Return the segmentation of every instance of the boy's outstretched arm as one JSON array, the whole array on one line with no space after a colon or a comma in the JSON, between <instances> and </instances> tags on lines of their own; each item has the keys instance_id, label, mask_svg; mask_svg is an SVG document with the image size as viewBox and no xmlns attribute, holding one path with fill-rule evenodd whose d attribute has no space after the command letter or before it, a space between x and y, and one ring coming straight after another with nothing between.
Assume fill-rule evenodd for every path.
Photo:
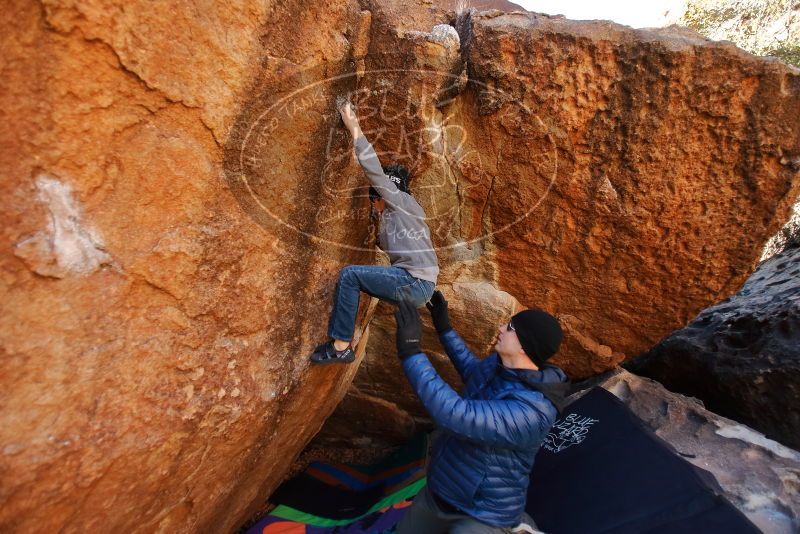
<instances>
[{"instance_id":1,"label":"boy's outstretched arm","mask_svg":"<svg viewBox=\"0 0 800 534\"><path fill-rule=\"evenodd\" d=\"M397 186L385 175L379 159L372 146L363 134L357 117L350 103L346 102L339 109L343 121L353 140L357 157L371 185L377 190L379 195L385 200L387 204L396 209L402 209L413 213L418 209L413 197L399 190Z\"/></svg>"}]
</instances>

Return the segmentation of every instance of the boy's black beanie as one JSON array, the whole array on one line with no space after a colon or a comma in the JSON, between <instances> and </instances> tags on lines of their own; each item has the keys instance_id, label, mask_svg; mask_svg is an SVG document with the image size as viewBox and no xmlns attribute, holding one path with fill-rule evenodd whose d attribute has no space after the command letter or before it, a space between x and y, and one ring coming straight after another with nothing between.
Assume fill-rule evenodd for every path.
<instances>
[{"instance_id":1,"label":"boy's black beanie","mask_svg":"<svg viewBox=\"0 0 800 534\"><path fill-rule=\"evenodd\" d=\"M405 166L397 164L393 164L382 168L384 172L389 178L398 188L401 192L410 193L410 174L408 170Z\"/></svg>"},{"instance_id":2,"label":"boy's black beanie","mask_svg":"<svg viewBox=\"0 0 800 534\"><path fill-rule=\"evenodd\" d=\"M563 337L563 332L557 319L548 313L537 309L529 309L518 313L511 318L511 323L524 351L539 368L557 352Z\"/></svg>"}]
</instances>

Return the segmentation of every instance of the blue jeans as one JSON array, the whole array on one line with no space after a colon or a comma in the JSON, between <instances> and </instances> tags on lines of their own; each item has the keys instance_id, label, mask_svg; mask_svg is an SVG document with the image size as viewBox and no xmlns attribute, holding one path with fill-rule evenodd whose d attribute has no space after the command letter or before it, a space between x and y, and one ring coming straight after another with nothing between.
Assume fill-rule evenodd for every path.
<instances>
[{"instance_id":1,"label":"blue jeans","mask_svg":"<svg viewBox=\"0 0 800 534\"><path fill-rule=\"evenodd\" d=\"M368 265L350 265L340 271L334 298L334 305L329 323L328 334L331 338L344 341L351 341L354 331L360 293L362 291L372 296L395 303L403 299L411 301L418 307L429 301L434 291L435 283L412 276L404 268Z\"/></svg>"}]
</instances>

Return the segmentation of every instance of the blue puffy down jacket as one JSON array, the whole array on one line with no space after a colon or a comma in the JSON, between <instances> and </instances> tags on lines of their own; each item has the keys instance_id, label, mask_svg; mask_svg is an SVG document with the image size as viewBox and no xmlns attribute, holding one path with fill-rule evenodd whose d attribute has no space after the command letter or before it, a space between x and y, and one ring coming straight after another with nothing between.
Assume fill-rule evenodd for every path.
<instances>
[{"instance_id":1,"label":"blue puffy down jacket","mask_svg":"<svg viewBox=\"0 0 800 534\"><path fill-rule=\"evenodd\" d=\"M549 388L548 397L553 398L566 392L568 379L560 368L549 365L538 371L505 368L496 352L483 360L478 360L455 330L449 330L439 335L442 344L465 383L464 395L459 395L438 374L424 353L413 355L403 360L403 368L412 386L435 423L444 431L433 447L428 473L428 486L436 495L482 522L499 527L510 527L518 524L524 511L529 478L537 451L557 417L556 407L541 391Z\"/></svg>"}]
</instances>

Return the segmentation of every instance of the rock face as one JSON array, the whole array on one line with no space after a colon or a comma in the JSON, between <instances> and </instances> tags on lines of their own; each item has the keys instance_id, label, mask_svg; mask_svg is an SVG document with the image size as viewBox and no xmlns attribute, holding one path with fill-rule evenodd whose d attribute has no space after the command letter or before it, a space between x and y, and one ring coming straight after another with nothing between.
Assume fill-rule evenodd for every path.
<instances>
[{"instance_id":1,"label":"rock face","mask_svg":"<svg viewBox=\"0 0 800 534\"><path fill-rule=\"evenodd\" d=\"M663 383L668 389L701 398L711 410L742 422L762 432L769 437L800 449L800 305L800 247L792 247L764 262L737 294L703 311L686 327L673 333L641 357L627 364L628 368Z\"/></svg>"},{"instance_id":2,"label":"rock face","mask_svg":"<svg viewBox=\"0 0 800 534\"><path fill-rule=\"evenodd\" d=\"M477 94L478 113L486 113L482 123L509 134L502 144L496 144L497 166L509 178L496 177L489 198L492 228L503 227L541 199L533 214L493 237L498 286L527 306L538 306L568 318L577 335L570 336L558 361L574 376L588 376L644 351L669 331L667 324L686 324L711 294L728 295L738 289L755 266L764 242L784 221L797 195L797 170L788 163L797 153L797 146L785 147L786 139L798 139L798 124L784 119L797 113L800 102L780 97L781 111L771 119L760 111L762 104L800 82L798 75L778 62L757 59L729 45L708 42L669 31L633 31L603 22L578 24L562 20L509 15L476 19L470 65L475 77L520 99L526 108L504 105L485 91ZM767 198L780 199L780 223L761 209ZM731 228L750 228L757 234L731 236ZM555 155L542 161L543 152ZM732 205L749 207L731 211Z\"/></svg>"},{"instance_id":3,"label":"rock face","mask_svg":"<svg viewBox=\"0 0 800 534\"><path fill-rule=\"evenodd\" d=\"M233 530L281 480L291 459L302 449L346 392L357 367L309 368L306 355L324 336L325 322L305 319L328 313L335 280L330 274L347 263L371 261L373 254L314 242L295 232L267 231L242 210L225 177L225 144L257 81L278 80L305 61L347 58L351 45L341 32L358 26L359 6L340 2L319 6L210 3L202 9L144 2L18 2L6 5L0 18L3 75L0 80L0 193L3 203L0 334L0 530L4 532L60 531L67 532L223 532ZM307 113L293 142L282 138L285 162L305 159L323 117ZM350 242L364 239L366 228L340 226L334 231ZM309 207L286 205L285 213L300 217ZM302 185L299 166L290 182Z\"/></svg>"},{"instance_id":4,"label":"rock face","mask_svg":"<svg viewBox=\"0 0 800 534\"><path fill-rule=\"evenodd\" d=\"M467 308L469 286L559 314L570 332L559 361L575 376L591 375L643 350L707 305L735 289L751 271L764 241L783 223L800 186L792 163L800 154L800 124L785 120L800 110L800 76L785 67L688 34L637 32L607 23L575 23L556 18L494 12L459 19L460 32L444 27L454 15L423 1L204 4L204 8L143 2L45 0L36 5L14 0L0 16L3 75L0 79L0 193L3 202L0 337L2 389L0 431L0 530L226 531L236 526L277 486L289 465L344 395L358 366L309 368L306 355L323 339L337 272L345 264L374 262L364 180L332 103L345 92L358 104L363 127L385 161L407 162L416 177L412 187L427 211L442 265L442 286L454 296L454 324L485 349L495 328L513 309ZM381 369L391 354L391 319L382 311L367 369ZM403 378L395 376L360 392L403 404L382 394ZM358 335L372 314L364 299Z\"/></svg>"},{"instance_id":5,"label":"rock face","mask_svg":"<svg viewBox=\"0 0 800 534\"><path fill-rule=\"evenodd\" d=\"M687 460L713 474L725 492L726 497L766 534L790 534L800 530L800 493L796 490L800 484L800 453L766 438L761 434L745 426L706 410L701 402L669 391L656 382L620 370L616 370L591 381L617 396L661 438L668 443Z\"/></svg>"}]
</instances>

